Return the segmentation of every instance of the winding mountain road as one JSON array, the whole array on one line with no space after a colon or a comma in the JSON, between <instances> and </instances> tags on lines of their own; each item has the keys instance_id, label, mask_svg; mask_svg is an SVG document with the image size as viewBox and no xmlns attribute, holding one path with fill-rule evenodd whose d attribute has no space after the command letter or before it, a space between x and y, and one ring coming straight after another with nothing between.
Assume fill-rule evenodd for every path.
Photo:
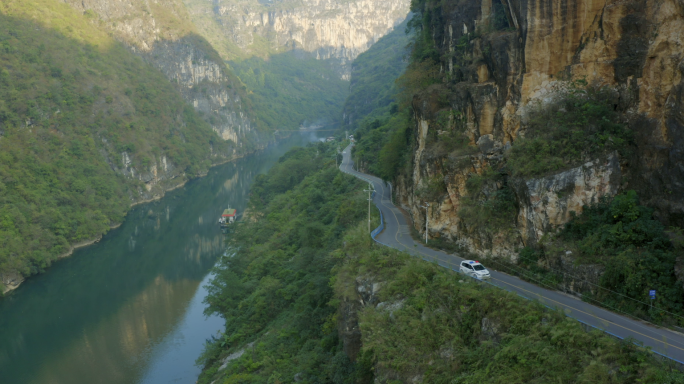
<instances>
[{"instance_id":1,"label":"winding mountain road","mask_svg":"<svg viewBox=\"0 0 684 384\"><path fill-rule=\"evenodd\" d=\"M684 365L684 335L679 333L630 318L580 300L572 296L553 290L548 290L504 273L495 271L490 264L489 269L492 277L491 284L529 299L534 299L549 307L560 309L568 316L590 326L622 339L633 338L657 353ZM409 224L401 211L391 203L391 187L379 178L358 172L353 169L350 144L343 152L343 160L340 166L341 171L373 184L376 191L373 202L383 214L385 229L376 236L376 241L386 246L403 251L453 270L458 271L459 264L463 259L454 255L428 248L417 242L411 237Z\"/></svg>"}]
</instances>

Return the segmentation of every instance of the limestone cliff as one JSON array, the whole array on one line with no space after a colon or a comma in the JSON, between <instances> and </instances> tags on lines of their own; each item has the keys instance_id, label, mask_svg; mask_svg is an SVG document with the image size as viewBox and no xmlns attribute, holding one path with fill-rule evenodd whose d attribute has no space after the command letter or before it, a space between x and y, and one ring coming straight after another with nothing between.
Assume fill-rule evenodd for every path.
<instances>
[{"instance_id":1,"label":"limestone cliff","mask_svg":"<svg viewBox=\"0 0 684 384\"><path fill-rule=\"evenodd\" d=\"M427 28L434 42L441 81L416 96L411 103L415 119L412 171L398 181L398 199L412 215L419 230L424 227L425 213L416 194L434 178L442 178L447 191L433 201L429 214L429 236L456 239L477 253L514 254L517 247L536 243L542 236L570 220L570 211L581 212L583 206L605 195L612 195L623 189L636 189L644 203L656 208L656 214L666 224L681 226L684 221L684 66L684 2L677 0L452 0L444 2L417 1L421 14L428 14ZM509 150L525 133L530 109L551 102L565 92L570 81L579 79L613 89L614 109L620 112L634 137L634 153L630 158L613 154L587 160L582 166L534 179L502 178L481 191L486 195L508 187L514 195L516 212L509 226L498 231L479 232L460 216L462 206L469 193L466 183L472 175L480 175L492 164L501 167ZM440 135L444 126L438 119L445 113L461 117L473 151L445 153L429 143L430 134Z\"/></svg>"},{"instance_id":2,"label":"limestone cliff","mask_svg":"<svg viewBox=\"0 0 684 384\"><path fill-rule=\"evenodd\" d=\"M311 53L319 59L335 58L340 71L343 78L349 79L351 63L359 54L367 50L370 46L404 20L409 10L409 0L362 0L342 1L320 0L291 1L221 0L186 0L193 19L202 32L203 36L207 37L227 60L234 60L236 55L264 55L268 53L295 49Z\"/></svg>"},{"instance_id":3,"label":"limestone cliff","mask_svg":"<svg viewBox=\"0 0 684 384\"><path fill-rule=\"evenodd\" d=\"M171 81L176 83L187 100L193 105L196 110L200 111L220 137L234 142L233 155L238 155L265 145L266 139L259 136L256 130L252 127L250 112L244 105L241 85L217 55L213 57L206 51L211 48L205 47L199 36L190 36L176 41L162 41L157 43L152 51L145 55L149 59L162 70Z\"/></svg>"}]
</instances>

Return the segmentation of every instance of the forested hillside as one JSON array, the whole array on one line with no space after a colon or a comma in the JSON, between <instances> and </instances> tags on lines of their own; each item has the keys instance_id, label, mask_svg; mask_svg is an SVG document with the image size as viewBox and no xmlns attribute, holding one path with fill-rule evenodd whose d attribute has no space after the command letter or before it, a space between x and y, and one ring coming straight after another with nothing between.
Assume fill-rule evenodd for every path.
<instances>
[{"instance_id":1,"label":"forested hillside","mask_svg":"<svg viewBox=\"0 0 684 384\"><path fill-rule=\"evenodd\" d=\"M130 51L161 71L183 97L229 146L230 157L238 157L262 148L274 139L271 129L259 117L260 109L254 107L247 88L227 66L214 47L204 37L200 36L182 0L159 0L152 2L132 0L111 1L107 0L64 0L77 12L83 14L92 26L104 31L126 46ZM43 20L39 11L34 10L32 17L37 20ZM49 6L56 0L40 0ZM27 5L39 0L31 0Z\"/></svg>"},{"instance_id":2,"label":"forested hillside","mask_svg":"<svg viewBox=\"0 0 684 384\"><path fill-rule=\"evenodd\" d=\"M0 101L0 275L4 284L20 281L21 277L41 272L74 244L96 238L121 221L131 204L203 173L218 159L228 157L227 146L183 99L162 73L133 54L67 5L49 1L6 4L0 11Z\"/></svg>"},{"instance_id":3,"label":"forested hillside","mask_svg":"<svg viewBox=\"0 0 684 384\"><path fill-rule=\"evenodd\" d=\"M341 79L333 69L330 61L323 61L304 55L297 55L291 51L271 56L268 60L257 57L244 60L231 62L231 67L251 92L255 108L259 111L257 115L262 122L276 130L295 130L302 126L313 126L328 125L339 122L339 110L349 92L349 83Z\"/></svg>"},{"instance_id":4,"label":"forested hillside","mask_svg":"<svg viewBox=\"0 0 684 384\"><path fill-rule=\"evenodd\" d=\"M355 129L361 124L369 124L365 119L383 119L398 109L398 105L394 105L397 101L397 88L395 81L404 71L408 63L410 51L409 47L410 39L406 29L408 24L408 19L382 38L367 51L358 56L352 64L352 72L350 88L350 93L345 102L343 112L343 119L348 128Z\"/></svg>"}]
</instances>

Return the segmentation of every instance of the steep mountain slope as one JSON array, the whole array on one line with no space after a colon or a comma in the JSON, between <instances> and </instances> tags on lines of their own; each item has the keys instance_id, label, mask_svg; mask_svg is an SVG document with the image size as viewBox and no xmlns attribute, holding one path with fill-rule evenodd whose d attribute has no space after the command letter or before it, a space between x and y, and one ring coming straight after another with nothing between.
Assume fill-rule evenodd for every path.
<instances>
[{"instance_id":1,"label":"steep mountain slope","mask_svg":"<svg viewBox=\"0 0 684 384\"><path fill-rule=\"evenodd\" d=\"M439 203L431 212L432 236L462 237L466 234L458 227L460 206L469 193L466 184L472 174L483 176L487 169L499 170L506 165L505 175L516 176L525 180L511 185L520 203L516 221L520 231L517 244L535 243L547 231L568 221L571 211L581 212L581 207L606 195L611 196L622 190L635 188L666 224L681 225L683 186L679 92L680 78L677 65L680 55L675 48L684 18L677 2L664 2L645 13L643 4L623 2L598 6L580 0L564 2L561 6L568 18L562 19L542 2L528 3L490 1L462 2L456 0L442 3L423 1L413 3L420 16L411 24L421 32L415 43L411 70L402 78L401 83L415 118L412 170L399 177L402 199L418 221L422 221L416 197L436 177L441 192L427 200ZM553 51L547 50L547 43L570 36ZM535 148L536 143L556 149L554 154ZM662 62L661 71L650 71L654 60ZM480 249L493 249L490 238L489 245L473 245ZM497 185L487 196L503 186L500 179ZM538 199L544 201L541 207L532 202ZM546 28L553 24L564 26L560 28ZM567 187L570 193L559 193Z\"/></svg>"},{"instance_id":2,"label":"steep mountain slope","mask_svg":"<svg viewBox=\"0 0 684 384\"><path fill-rule=\"evenodd\" d=\"M398 91L395 85L395 81L404 71L408 62L408 45L410 40L406 30L408 19L387 35L383 37L367 51L358 56L351 65L351 75L350 94L345 102L343 110L343 119L348 128L353 129L357 127L359 122L370 115L377 116L390 112L391 104L396 101L396 95Z\"/></svg>"},{"instance_id":3,"label":"steep mountain slope","mask_svg":"<svg viewBox=\"0 0 684 384\"><path fill-rule=\"evenodd\" d=\"M407 144L406 133L411 130L410 124L409 111L400 99L401 82L397 80L404 72L410 58L410 46L411 38L406 29L407 21L356 59L352 66L351 92L345 103L343 111L343 119L346 124L345 129L353 130L357 144L353 150L356 166L360 169L373 173L388 180L394 177L399 163L406 163L405 157L410 155L406 152Z\"/></svg>"},{"instance_id":4,"label":"steep mountain slope","mask_svg":"<svg viewBox=\"0 0 684 384\"><path fill-rule=\"evenodd\" d=\"M308 57L302 57L295 52L285 52L270 57L266 60L256 57L237 62L231 62L231 67L252 93L250 95L262 121L279 131L296 130L301 126L310 127L330 126L339 120L339 110L349 92L349 83L341 79L328 63Z\"/></svg>"},{"instance_id":5,"label":"steep mountain slope","mask_svg":"<svg viewBox=\"0 0 684 384\"><path fill-rule=\"evenodd\" d=\"M251 48L241 45L234 57L222 57L202 35L226 13L215 13L212 23L203 23L195 11L207 6L208 2L172 0L143 1L77 0L5 0L0 3L3 18L0 83L0 146L5 147L2 163L3 215L0 279L5 287L16 287L24 276L42 271L59 255L69 253L73 245L94 239L122 220L128 205L161 196L167 190L205 172L210 165L242 156L266 145L281 135L278 131L296 130L300 125L335 122L348 85L339 75L340 60L352 58L403 19L409 3L404 0L388 3L375 1L318 3L316 7L298 2L249 3L261 10L272 9L274 22L301 13L309 16L277 26L278 34L297 36L302 21L326 24L315 31L342 35L334 38L327 35L321 41L356 45L351 54L339 54L335 60L319 60L312 54L322 36L313 39L308 51L278 48L261 50L262 57L251 58ZM220 36L210 36L220 52L228 52L222 42L233 41L227 23ZM234 65L242 79L225 64L224 59L240 59ZM339 20L349 21L352 14L362 26L343 26ZM236 26L246 19L239 17L231 21ZM345 36L352 30L356 35L350 41Z\"/></svg>"},{"instance_id":6,"label":"steep mountain slope","mask_svg":"<svg viewBox=\"0 0 684 384\"><path fill-rule=\"evenodd\" d=\"M108 31L117 39L162 71L181 93L186 101L191 104L222 138L231 142L235 154L241 155L263 146L272 139L267 126L258 119L258 113L247 96L248 92L233 72L228 69L223 61L211 45L199 35L184 5L181 0L141 1L128 0L124 1L66 0L68 4L91 19L94 24Z\"/></svg>"},{"instance_id":7,"label":"steep mountain slope","mask_svg":"<svg viewBox=\"0 0 684 384\"><path fill-rule=\"evenodd\" d=\"M684 252L677 244L684 221L684 165L681 85L682 41L684 10L679 2L514 1L413 1L416 17L408 25L417 31L407 72L400 78L399 110L393 119L362 125L357 134L356 164L395 183L396 198L413 217L416 230L424 233L427 219L429 239L437 246L449 246L477 254L479 258L496 257L511 266L511 271L651 321L681 324ZM671 313L651 309L646 302L650 288L665 294L655 303Z\"/></svg>"},{"instance_id":8,"label":"steep mountain slope","mask_svg":"<svg viewBox=\"0 0 684 384\"><path fill-rule=\"evenodd\" d=\"M96 238L121 221L131 204L160 196L167 190L203 173L214 163L223 162L235 156L235 147L218 137L159 70L148 64L95 25L89 15L81 15L65 4L48 0L6 2L0 10L0 137L0 218L0 277L3 291L8 287L15 287L25 276L42 271L61 255L69 253L73 246Z\"/></svg>"}]
</instances>

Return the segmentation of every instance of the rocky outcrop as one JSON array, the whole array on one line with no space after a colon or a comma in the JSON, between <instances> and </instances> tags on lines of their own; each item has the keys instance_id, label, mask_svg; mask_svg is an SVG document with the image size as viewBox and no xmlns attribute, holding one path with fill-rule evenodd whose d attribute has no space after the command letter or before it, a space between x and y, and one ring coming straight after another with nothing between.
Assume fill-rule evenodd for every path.
<instances>
[{"instance_id":1,"label":"rocky outcrop","mask_svg":"<svg viewBox=\"0 0 684 384\"><path fill-rule=\"evenodd\" d=\"M216 26L212 29L207 28L205 33L220 33L227 38L227 42L250 54L263 55L267 53L288 50L299 50L313 54L318 59L335 59L342 78L349 79L352 61L380 38L388 33L406 18L409 8L409 0L362 0L342 1L320 0L289 1L217 0L212 3L206 1L190 0L188 2L196 19L212 23Z\"/></svg>"},{"instance_id":2,"label":"rocky outcrop","mask_svg":"<svg viewBox=\"0 0 684 384\"><path fill-rule=\"evenodd\" d=\"M561 173L538 179L515 180L514 187L520 207L518 211L517 226L525 243L536 243L546 233L552 232L569 221L573 212L578 214L582 212L584 206L598 202L604 196L614 196L620 188L621 172L617 153L613 153L606 159L586 163L581 166Z\"/></svg>"},{"instance_id":3,"label":"rocky outcrop","mask_svg":"<svg viewBox=\"0 0 684 384\"><path fill-rule=\"evenodd\" d=\"M363 276L357 276L355 280L355 286L351 294L343 297L338 310L338 333L343 342L345 354L354 362L361 349L362 343L361 339L362 335L359 326L359 312L365 307L378 305L378 295L383 283L378 281L377 276L368 275ZM388 306L390 311L395 306Z\"/></svg>"},{"instance_id":4,"label":"rocky outcrop","mask_svg":"<svg viewBox=\"0 0 684 384\"><path fill-rule=\"evenodd\" d=\"M157 43L152 51L143 55L163 72L170 80L176 84L186 100L197 110L201 112L217 134L225 140L231 140L235 145L230 155L242 153L249 148L244 148L244 143L259 143L261 139L253 128L241 95L237 90L241 86L238 81L229 71L218 56L211 57L205 48L201 48L200 37L196 36L191 36L175 41L162 41ZM221 155L212 153L215 157Z\"/></svg>"},{"instance_id":5,"label":"rocky outcrop","mask_svg":"<svg viewBox=\"0 0 684 384\"><path fill-rule=\"evenodd\" d=\"M442 175L448 192L434 203L430 211L430 237L444 236L462 241L478 253L497 253L536 241L551 230L567 222L572 211L579 212L583 206L605 195L612 195L625 188L637 190L644 203L656 208L656 214L667 225L684 225L684 87L682 80L684 72L684 3L678 0L561 0L453 0L439 3L428 0L421 11L431 13L429 29L441 58L438 63L443 79L442 89L429 88L412 101L416 124L412 174L399 180L400 201L414 217L417 229L422 230L424 223L415 192L430 179ZM614 107L627 118L629 128L634 134L635 149L632 158L619 158L615 154L603 159L596 159L579 167L539 179L509 180L507 184L515 193L517 215L513 223L515 235L498 242L499 234L489 232L489 241L469 232L459 216L459 209L467 192L465 186L468 175L481 174L484 166L501 161L506 150L523 136L530 108L550 102L564 91L569 81L577 79L612 88L617 95ZM477 148L477 154L439 153L428 144L429 133L439 129L438 114L446 111L463 114L472 149ZM444 95L438 102L435 94Z\"/></svg>"},{"instance_id":6,"label":"rocky outcrop","mask_svg":"<svg viewBox=\"0 0 684 384\"><path fill-rule=\"evenodd\" d=\"M19 285L26 279L21 273L14 271L10 271L5 273L0 273L0 297L11 291L19 287Z\"/></svg>"}]
</instances>

